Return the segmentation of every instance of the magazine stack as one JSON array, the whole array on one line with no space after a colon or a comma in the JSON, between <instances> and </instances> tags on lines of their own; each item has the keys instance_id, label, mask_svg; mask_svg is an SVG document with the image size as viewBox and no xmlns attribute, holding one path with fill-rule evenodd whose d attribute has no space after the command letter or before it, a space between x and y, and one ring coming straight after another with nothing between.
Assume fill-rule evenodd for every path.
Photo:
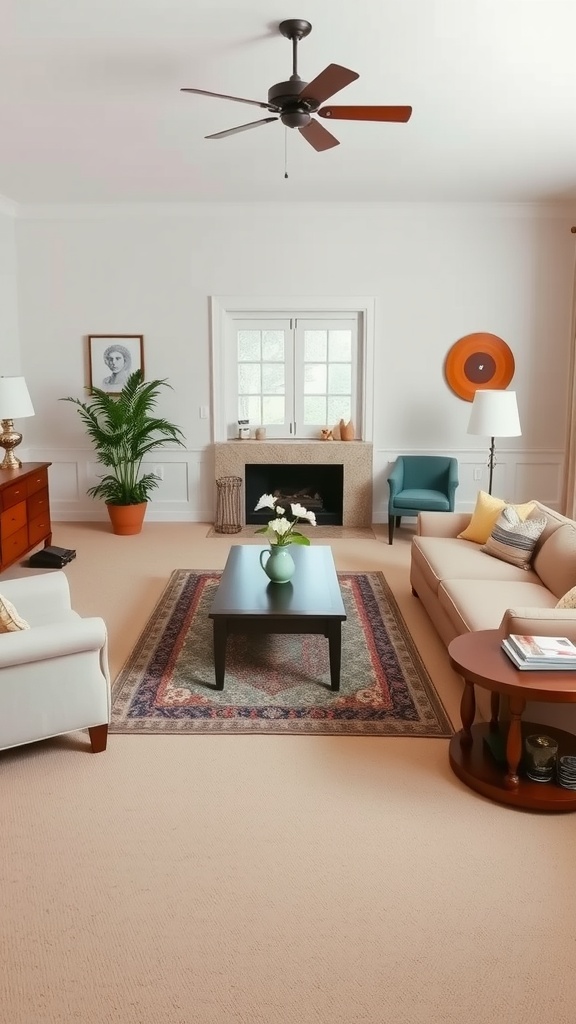
<instances>
[{"instance_id":1,"label":"magazine stack","mask_svg":"<svg viewBox=\"0 0 576 1024\"><path fill-rule=\"evenodd\" d=\"M502 640L502 648L518 669L533 671L541 670L546 671L561 670L576 671L576 645L566 637L553 637L512 634Z\"/></svg>"}]
</instances>

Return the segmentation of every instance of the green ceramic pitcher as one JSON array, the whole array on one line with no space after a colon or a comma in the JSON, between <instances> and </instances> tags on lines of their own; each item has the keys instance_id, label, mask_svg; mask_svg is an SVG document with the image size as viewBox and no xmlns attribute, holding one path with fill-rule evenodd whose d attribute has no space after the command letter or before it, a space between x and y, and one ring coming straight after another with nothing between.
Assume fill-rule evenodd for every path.
<instances>
[{"instance_id":1,"label":"green ceramic pitcher","mask_svg":"<svg viewBox=\"0 0 576 1024\"><path fill-rule=\"evenodd\" d=\"M287 546L276 545L271 545L269 549L265 549L260 552L260 563L264 571L272 582L279 583L284 583L290 580L295 570L295 564Z\"/></svg>"}]
</instances>

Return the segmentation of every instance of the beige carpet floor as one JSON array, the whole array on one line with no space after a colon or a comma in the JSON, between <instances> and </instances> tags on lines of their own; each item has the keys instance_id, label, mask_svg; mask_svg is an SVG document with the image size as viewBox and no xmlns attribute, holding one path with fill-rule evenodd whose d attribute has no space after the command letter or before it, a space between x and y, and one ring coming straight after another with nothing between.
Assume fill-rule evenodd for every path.
<instances>
[{"instance_id":1,"label":"beige carpet floor","mask_svg":"<svg viewBox=\"0 0 576 1024\"><path fill-rule=\"evenodd\" d=\"M92 1019L100 1024L489 1024L574 1023L576 1002L574 844L576 816L520 812L485 800L462 785L448 768L447 741L435 739L271 736L111 736L107 752L93 756L83 733L9 751L0 754L1 863L0 1018L10 1024L65 1024ZM79 612L104 615L110 627L112 672L119 671L173 568L223 568L231 539L206 539L208 524L147 524L139 538L117 538L103 524L57 524L53 543L77 549L77 558L66 570ZM408 585L409 530L402 528L389 548L382 527L375 527L375 539L332 541L337 569L384 571L446 707L456 722L461 683L450 669L444 650Z\"/></svg>"}]
</instances>

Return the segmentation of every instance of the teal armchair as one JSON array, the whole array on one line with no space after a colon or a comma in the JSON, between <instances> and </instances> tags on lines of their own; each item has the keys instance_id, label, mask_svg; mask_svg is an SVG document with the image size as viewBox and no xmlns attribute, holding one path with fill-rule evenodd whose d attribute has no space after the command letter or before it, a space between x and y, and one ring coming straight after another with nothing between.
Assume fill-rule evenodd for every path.
<instances>
[{"instance_id":1,"label":"teal armchair","mask_svg":"<svg viewBox=\"0 0 576 1024\"><path fill-rule=\"evenodd\" d=\"M437 456L399 456L388 478L390 491L388 508L389 544L393 543L394 526L400 526L401 516L417 516L419 511L454 511L456 489L459 484L457 458Z\"/></svg>"}]
</instances>

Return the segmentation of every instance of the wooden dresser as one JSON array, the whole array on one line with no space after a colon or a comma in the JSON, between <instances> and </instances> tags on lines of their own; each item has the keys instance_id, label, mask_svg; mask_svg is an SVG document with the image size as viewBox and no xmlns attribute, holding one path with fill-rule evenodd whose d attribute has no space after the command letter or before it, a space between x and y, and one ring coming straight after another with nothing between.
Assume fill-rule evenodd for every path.
<instances>
[{"instance_id":1,"label":"wooden dresser","mask_svg":"<svg viewBox=\"0 0 576 1024\"><path fill-rule=\"evenodd\" d=\"M51 544L51 527L49 501L48 468L52 463L23 463L20 469L0 470L0 572L26 554L41 543L45 546Z\"/></svg>"}]
</instances>

